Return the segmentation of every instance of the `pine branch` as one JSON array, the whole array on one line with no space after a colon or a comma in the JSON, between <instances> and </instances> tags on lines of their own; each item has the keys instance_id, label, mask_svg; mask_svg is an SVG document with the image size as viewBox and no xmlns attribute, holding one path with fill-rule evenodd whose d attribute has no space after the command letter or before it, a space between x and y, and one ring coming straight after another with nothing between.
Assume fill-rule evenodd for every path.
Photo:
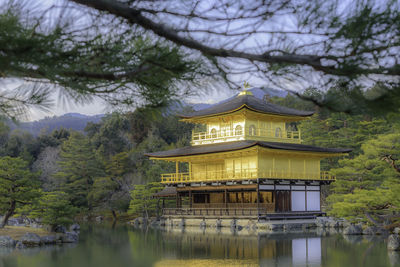
<instances>
[{"instance_id":1,"label":"pine branch","mask_svg":"<svg viewBox=\"0 0 400 267\"><path fill-rule=\"evenodd\" d=\"M103 0L70 0L75 2L98 10L107 12L114 15L125 19L130 23L134 25L138 25L153 32L159 36L173 42L178 45L197 50L203 53L204 55L225 58L240 58L258 62L270 63L303 65L312 67L315 70L320 71L326 74L341 76L367 75L371 74L400 75L400 68L397 64L391 67L363 68L356 65L349 68L341 68L341 59L350 55L341 56L337 55L318 55L304 54L284 53L278 55L267 53L258 54L245 52L232 49L217 48L209 46L190 38L179 35L177 31L161 23L158 23L144 16L142 10L130 7L129 5L117 1ZM334 61L330 64L322 63L324 61ZM377 49L381 49L379 46Z\"/></svg>"},{"instance_id":2,"label":"pine branch","mask_svg":"<svg viewBox=\"0 0 400 267\"><path fill-rule=\"evenodd\" d=\"M396 172L400 173L400 165L399 167L396 163L396 159L395 158L394 160L392 155L386 155L381 158L381 160L382 160L388 163Z\"/></svg>"}]
</instances>

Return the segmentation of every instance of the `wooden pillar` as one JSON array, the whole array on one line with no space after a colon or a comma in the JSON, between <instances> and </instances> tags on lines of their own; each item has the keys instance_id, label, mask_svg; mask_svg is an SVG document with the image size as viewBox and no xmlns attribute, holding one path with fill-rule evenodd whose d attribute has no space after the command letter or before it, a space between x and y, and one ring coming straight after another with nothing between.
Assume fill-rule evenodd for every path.
<instances>
[{"instance_id":1,"label":"wooden pillar","mask_svg":"<svg viewBox=\"0 0 400 267\"><path fill-rule=\"evenodd\" d=\"M256 190L257 198L257 217L259 217L260 202L259 187L259 182L257 179L257 186Z\"/></svg>"},{"instance_id":2,"label":"wooden pillar","mask_svg":"<svg viewBox=\"0 0 400 267\"><path fill-rule=\"evenodd\" d=\"M243 176L243 156L241 152L240 154L240 177L242 180Z\"/></svg>"},{"instance_id":3,"label":"wooden pillar","mask_svg":"<svg viewBox=\"0 0 400 267\"><path fill-rule=\"evenodd\" d=\"M242 210L241 208L242 212L242 215L244 215L244 193L242 189L241 193L242 197Z\"/></svg>"},{"instance_id":4,"label":"wooden pillar","mask_svg":"<svg viewBox=\"0 0 400 267\"><path fill-rule=\"evenodd\" d=\"M193 191L189 190L189 201L190 205L189 203L190 210L192 207L192 192Z\"/></svg>"},{"instance_id":5,"label":"wooden pillar","mask_svg":"<svg viewBox=\"0 0 400 267\"><path fill-rule=\"evenodd\" d=\"M204 161L205 171L205 178L207 181L208 178L207 167L207 163L208 162Z\"/></svg>"},{"instance_id":6,"label":"wooden pillar","mask_svg":"<svg viewBox=\"0 0 400 267\"><path fill-rule=\"evenodd\" d=\"M307 184L305 184L305 211L308 211L307 202Z\"/></svg>"},{"instance_id":7,"label":"wooden pillar","mask_svg":"<svg viewBox=\"0 0 400 267\"><path fill-rule=\"evenodd\" d=\"M176 161L176 177L178 180L179 172L179 163L180 162Z\"/></svg>"},{"instance_id":8,"label":"wooden pillar","mask_svg":"<svg viewBox=\"0 0 400 267\"><path fill-rule=\"evenodd\" d=\"M275 154L272 159L272 173L271 178L278 178L276 177L275 176Z\"/></svg>"},{"instance_id":9,"label":"wooden pillar","mask_svg":"<svg viewBox=\"0 0 400 267\"><path fill-rule=\"evenodd\" d=\"M227 190L225 187L224 191L224 195L225 209L229 208L228 207L227 191Z\"/></svg>"},{"instance_id":10,"label":"wooden pillar","mask_svg":"<svg viewBox=\"0 0 400 267\"><path fill-rule=\"evenodd\" d=\"M189 164L188 168L189 166L189 180L192 180L192 162L187 163Z\"/></svg>"}]
</instances>

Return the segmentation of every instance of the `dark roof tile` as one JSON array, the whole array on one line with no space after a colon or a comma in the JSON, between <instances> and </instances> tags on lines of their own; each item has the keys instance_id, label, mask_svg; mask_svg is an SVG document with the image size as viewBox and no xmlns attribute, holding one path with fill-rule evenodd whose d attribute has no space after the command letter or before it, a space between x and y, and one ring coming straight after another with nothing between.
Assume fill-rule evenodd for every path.
<instances>
[{"instance_id":1,"label":"dark roof tile","mask_svg":"<svg viewBox=\"0 0 400 267\"><path fill-rule=\"evenodd\" d=\"M177 192L176 187L167 187L169 186L165 187L160 191L154 194L153 193L153 197L167 197L176 196Z\"/></svg>"},{"instance_id":2,"label":"dark roof tile","mask_svg":"<svg viewBox=\"0 0 400 267\"><path fill-rule=\"evenodd\" d=\"M303 111L285 107L281 106L268 102L262 100L251 95L238 95L230 100L219 104L214 105L208 108L183 115L184 114L180 115L181 118L185 118L187 119L196 117L211 116L211 115L227 113L234 111L246 105L248 108L258 112L270 114L281 115L301 116L302 117L314 115L314 111Z\"/></svg>"},{"instance_id":3,"label":"dark roof tile","mask_svg":"<svg viewBox=\"0 0 400 267\"><path fill-rule=\"evenodd\" d=\"M328 153L346 153L351 152L351 149L335 148L325 148L307 145L300 144L284 143L270 142L256 141L237 141L231 142L206 145L194 146L189 146L171 150L157 152L151 153L146 154L147 156L159 158L176 157L183 156L204 154L222 152L244 149L257 145L263 147L273 149L287 150L298 151L315 152Z\"/></svg>"}]
</instances>

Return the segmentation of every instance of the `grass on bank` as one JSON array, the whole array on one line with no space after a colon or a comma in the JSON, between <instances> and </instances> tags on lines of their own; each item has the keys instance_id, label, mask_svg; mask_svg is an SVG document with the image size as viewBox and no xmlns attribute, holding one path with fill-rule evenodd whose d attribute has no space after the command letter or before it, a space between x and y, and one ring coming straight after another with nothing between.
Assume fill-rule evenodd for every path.
<instances>
[{"instance_id":1,"label":"grass on bank","mask_svg":"<svg viewBox=\"0 0 400 267\"><path fill-rule=\"evenodd\" d=\"M40 228L35 228L20 226L6 226L5 228L1 229L0 230L0 236L9 236L14 239L17 240L25 234L29 232L30 233L34 233L40 236L44 236L52 234L44 229Z\"/></svg>"}]
</instances>

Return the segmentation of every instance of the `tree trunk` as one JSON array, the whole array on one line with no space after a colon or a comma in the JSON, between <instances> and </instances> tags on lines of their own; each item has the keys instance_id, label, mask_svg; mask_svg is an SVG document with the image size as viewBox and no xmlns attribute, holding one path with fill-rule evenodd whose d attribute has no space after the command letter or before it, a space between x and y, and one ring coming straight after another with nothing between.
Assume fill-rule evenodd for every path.
<instances>
[{"instance_id":1,"label":"tree trunk","mask_svg":"<svg viewBox=\"0 0 400 267\"><path fill-rule=\"evenodd\" d=\"M0 225L0 229L5 227L6 223L7 225L8 220L14 213L16 206L16 201L11 201L11 204L9 208L5 214L3 219Z\"/></svg>"},{"instance_id":2,"label":"tree trunk","mask_svg":"<svg viewBox=\"0 0 400 267\"><path fill-rule=\"evenodd\" d=\"M382 228L382 224L380 223L376 220L367 212L365 212L365 215L368 220L376 226Z\"/></svg>"},{"instance_id":3,"label":"tree trunk","mask_svg":"<svg viewBox=\"0 0 400 267\"><path fill-rule=\"evenodd\" d=\"M117 221L117 215L115 211L116 210L111 210L113 217L114 222Z\"/></svg>"}]
</instances>

